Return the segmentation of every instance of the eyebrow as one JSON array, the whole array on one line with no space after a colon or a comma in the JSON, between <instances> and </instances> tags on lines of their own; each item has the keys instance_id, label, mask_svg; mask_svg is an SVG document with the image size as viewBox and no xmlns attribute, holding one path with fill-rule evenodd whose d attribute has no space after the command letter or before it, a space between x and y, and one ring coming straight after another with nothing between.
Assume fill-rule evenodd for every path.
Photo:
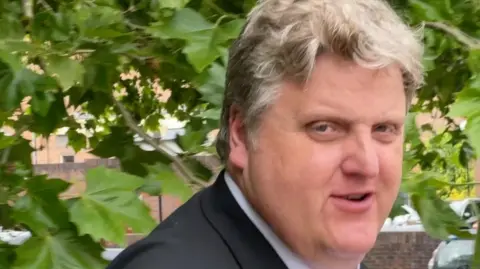
<instances>
[{"instance_id":1,"label":"eyebrow","mask_svg":"<svg viewBox=\"0 0 480 269\"><path fill-rule=\"evenodd\" d=\"M349 123L350 124L356 122L366 122L366 120L356 116L352 116L345 112L331 107L323 106L325 107L306 110L303 109L298 112L297 115L303 118L311 118L312 121L316 118L337 122ZM381 114L375 119L375 123L393 123L400 124L404 122L407 116L403 114L391 113L386 112ZM342 115L338 115L339 113L343 113Z\"/></svg>"}]
</instances>

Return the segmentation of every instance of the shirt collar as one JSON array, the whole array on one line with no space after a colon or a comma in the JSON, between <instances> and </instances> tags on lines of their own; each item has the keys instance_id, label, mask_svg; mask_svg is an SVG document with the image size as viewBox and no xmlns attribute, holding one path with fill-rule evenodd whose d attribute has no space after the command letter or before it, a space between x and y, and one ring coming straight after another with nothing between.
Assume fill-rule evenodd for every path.
<instances>
[{"instance_id":1,"label":"shirt collar","mask_svg":"<svg viewBox=\"0 0 480 269\"><path fill-rule=\"evenodd\" d=\"M276 236L269 226L258 214L252 207L243 194L237 185L228 173L225 173L225 180L228 187L234 198L239 205L247 216L253 223L257 228L263 235L277 253L282 260L289 269L309 269L309 267L295 254Z\"/></svg>"},{"instance_id":2,"label":"shirt collar","mask_svg":"<svg viewBox=\"0 0 480 269\"><path fill-rule=\"evenodd\" d=\"M291 251L285 244L273 231L270 227L263 219L253 208L241 191L238 186L229 174L225 172L224 176L226 184L228 188L232 194L237 203L247 216L262 234L266 239L285 264L289 269L310 269L305 261L304 261L296 254ZM358 268L360 269L360 264Z\"/></svg>"}]
</instances>

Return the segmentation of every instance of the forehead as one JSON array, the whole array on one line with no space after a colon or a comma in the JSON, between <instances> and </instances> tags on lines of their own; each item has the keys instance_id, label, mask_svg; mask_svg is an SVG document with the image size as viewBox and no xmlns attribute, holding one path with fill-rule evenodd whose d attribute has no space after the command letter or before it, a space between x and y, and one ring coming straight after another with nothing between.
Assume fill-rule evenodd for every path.
<instances>
[{"instance_id":1,"label":"forehead","mask_svg":"<svg viewBox=\"0 0 480 269\"><path fill-rule=\"evenodd\" d=\"M369 69L352 62L331 54L326 54L319 57L310 79L303 88L293 83L286 83L278 101L283 103L283 106L294 109L296 114L300 115L319 112L341 114L336 116L341 116L361 120L377 120L382 117L388 117L403 118L406 113L406 101L402 76L400 68L394 65L378 69Z\"/></svg>"}]
</instances>

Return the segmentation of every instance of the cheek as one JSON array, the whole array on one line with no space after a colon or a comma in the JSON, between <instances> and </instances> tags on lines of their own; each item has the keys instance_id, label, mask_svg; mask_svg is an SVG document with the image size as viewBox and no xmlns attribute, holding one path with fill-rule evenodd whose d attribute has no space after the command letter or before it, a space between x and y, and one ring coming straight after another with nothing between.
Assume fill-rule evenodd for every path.
<instances>
[{"instance_id":1,"label":"cheek","mask_svg":"<svg viewBox=\"0 0 480 269\"><path fill-rule=\"evenodd\" d=\"M307 181L308 186L307 187L316 189L321 188L325 188L326 186L330 186L335 182L332 182L334 176L339 170L342 158L342 151L340 147L310 144L309 146L311 153L307 159L302 160L303 163L299 170L299 171Z\"/></svg>"},{"instance_id":2,"label":"cheek","mask_svg":"<svg viewBox=\"0 0 480 269\"><path fill-rule=\"evenodd\" d=\"M307 159L303 159L300 167L297 172L298 174L297 186L302 202L301 208L308 211L306 216L310 217L314 217L316 222L319 213L324 211L325 203L332 189L337 183L333 181L338 178L339 169L342 158L342 152L339 148L318 145L313 144L310 145L311 153Z\"/></svg>"},{"instance_id":3,"label":"cheek","mask_svg":"<svg viewBox=\"0 0 480 269\"><path fill-rule=\"evenodd\" d=\"M393 149L387 149L383 151L379 158L379 165L380 169L379 180L380 187L382 191L386 193L386 199L394 199L397 195L391 195L397 193L399 189L401 182L402 176L403 154L403 149L401 146Z\"/></svg>"}]
</instances>

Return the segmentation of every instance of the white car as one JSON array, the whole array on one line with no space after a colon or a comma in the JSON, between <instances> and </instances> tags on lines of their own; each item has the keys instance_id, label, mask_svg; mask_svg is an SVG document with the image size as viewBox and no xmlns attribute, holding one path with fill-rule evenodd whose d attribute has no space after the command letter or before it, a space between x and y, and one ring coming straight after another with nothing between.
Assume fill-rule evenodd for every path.
<instances>
[{"instance_id":1,"label":"white car","mask_svg":"<svg viewBox=\"0 0 480 269\"><path fill-rule=\"evenodd\" d=\"M27 231L21 231L3 230L0 226L0 241L2 241L11 245L20 245L27 241L31 236L31 233ZM106 248L102 255L103 258L108 261L112 261L120 252L124 250L123 248Z\"/></svg>"},{"instance_id":2,"label":"white car","mask_svg":"<svg viewBox=\"0 0 480 269\"><path fill-rule=\"evenodd\" d=\"M463 200L457 201L453 201L449 204L452 210L469 224L476 220L475 216L475 212L472 205L475 204L477 205L477 208L480 208L480 198L469 198ZM461 240L457 242L454 242L455 246L451 245L447 251L447 244L451 241L442 241L433 252L430 260L428 264L428 269L433 269L435 262L438 258L439 250L441 250L444 252L451 252L453 249L458 251L462 250L464 255L466 253L463 246L466 244L471 244L473 243L466 240ZM471 230L472 233L476 233L476 230ZM454 255L450 255L451 257L456 256ZM454 237L451 238L454 239Z\"/></svg>"}]
</instances>

